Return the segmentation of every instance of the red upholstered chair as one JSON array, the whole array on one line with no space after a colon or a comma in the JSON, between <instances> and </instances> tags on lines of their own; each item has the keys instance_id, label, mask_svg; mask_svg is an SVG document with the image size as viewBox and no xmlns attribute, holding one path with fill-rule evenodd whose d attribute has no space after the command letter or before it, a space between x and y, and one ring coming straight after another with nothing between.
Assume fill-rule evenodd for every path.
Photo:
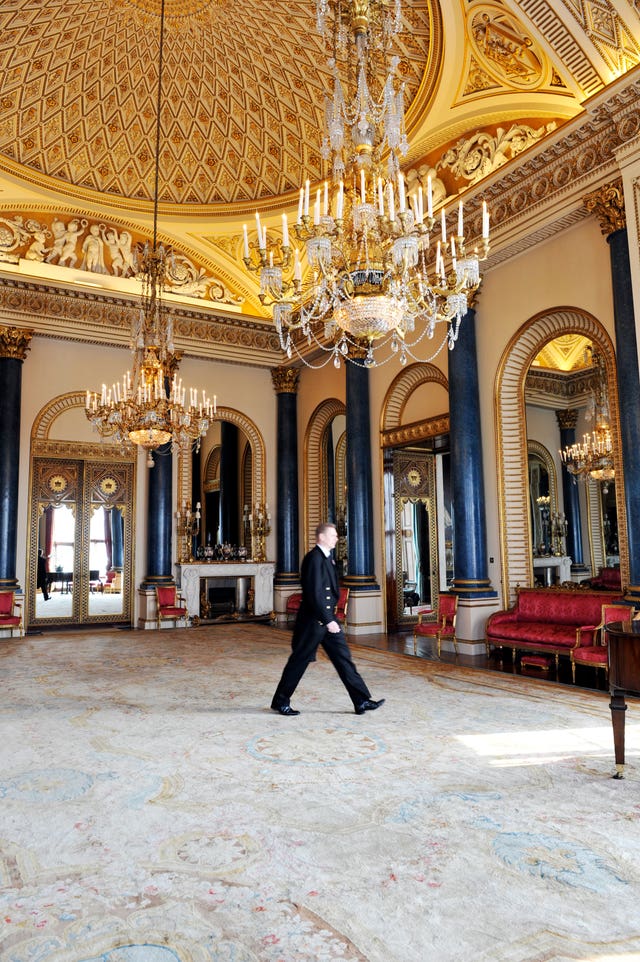
<instances>
[{"instance_id":1,"label":"red upholstered chair","mask_svg":"<svg viewBox=\"0 0 640 962\"><path fill-rule=\"evenodd\" d=\"M169 585L167 586L156 586L157 612L157 618L158 628L161 628L161 624L163 620L171 620L175 622L182 619L186 621L187 613L187 609L184 598L179 594L176 585Z\"/></svg>"},{"instance_id":2,"label":"red upholstered chair","mask_svg":"<svg viewBox=\"0 0 640 962\"><path fill-rule=\"evenodd\" d=\"M302 600L302 592L291 594L287 599L286 606L286 614L287 624L289 623L290 619L296 616Z\"/></svg>"},{"instance_id":3,"label":"red upholstered chair","mask_svg":"<svg viewBox=\"0 0 640 962\"><path fill-rule=\"evenodd\" d=\"M340 594L338 602L336 606L336 617L340 623L344 623L346 620L349 595L349 589L344 587L340 589Z\"/></svg>"},{"instance_id":4,"label":"red upholstered chair","mask_svg":"<svg viewBox=\"0 0 640 962\"><path fill-rule=\"evenodd\" d=\"M16 593L12 590L4 590L0 592L0 629L8 629L13 637L13 631L17 631L21 638L24 634L24 629L22 617L22 604L21 600L16 600Z\"/></svg>"},{"instance_id":5,"label":"red upholstered chair","mask_svg":"<svg viewBox=\"0 0 640 962\"><path fill-rule=\"evenodd\" d=\"M603 604L602 609L602 614L600 623L596 628L593 635L594 644L571 649L570 653L571 659L573 683L575 684L576 664L589 665L597 669L604 668L606 680L608 673L608 648L606 630L606 625L615 622L630 623L635 610L630 606L619 604Z\"/></svg>"},{"instance_id":6,"label":"red upholstered chair","mask_svg":"<svg viewBox=\"0 0 640 962\"><path fill-rule=\"evenodd\" d=\"M437 653L439 658L441 653L441 644L442 638L452 638L456 657L458 653L457 640L455 634L455 627L458 603L458 596L450 593L440 593L439 596L437 616L435 620L422 620L428 617L429 612L419 612L418 621L414 628L413 638L414 644L414 654L417 654L417 640L419 636L437 638Z\"/></svg>"},{"instance_id":7,"label":"red upholstered chair","mask_svg":"<svg viewBox=\"0 0 640 962\"><path fill-rule=\"evenodd\" d=\"M339 622L343 622L346 620L349 592L349 588L341 588L338 602L336 606L336 616ZM296 616L302 600L302 593L294 593L287 598L286 609L287 624L291 618Z\"/></svg>"}]
</instances>

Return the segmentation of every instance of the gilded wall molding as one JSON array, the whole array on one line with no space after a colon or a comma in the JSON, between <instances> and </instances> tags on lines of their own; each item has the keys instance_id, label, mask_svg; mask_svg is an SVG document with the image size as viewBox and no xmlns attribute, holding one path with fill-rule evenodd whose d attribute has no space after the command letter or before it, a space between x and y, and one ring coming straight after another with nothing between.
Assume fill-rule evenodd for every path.
<instances>
[{"instance_id":1,"label":"gilded wall molding","mask_svg":"<svg viewBox=\"0 0 640 962\"><path fill-rule=\"evenodd\" d=\"M528 486L526 421L524 383L531 363L546 342L562 334L576 332L588 338L605 359L607 374L607 385L610 402L610 422L614 446L614 461L616 473L616 496L619 524L620 557L623 580L628 579L628 551L624 491L624 478L621 454L615 355L611 338L594 317L577 309L561 308L533 318L524 324L505 348L496 374L495 407L497 450L497 473L502 569L503 604L513 604L516 585L529 586L533 584L533 575Z\"/></svg>"},{"instance_id":2,"label":"gilded wall molding","mask_svg":"<svg viewBox=\"0 0 640 962\"><path fill-rule=\"evenodd\" d=\"M386 431L381 432L381 446L385 448L405 446L420 441L449 433L450 423L449 415L447 414Z\"/></svg>"},{"instance_id":3,"label":"gilded wall molding","mask_svg":"<svg viewBox=\"0 0 640 962\"><path fill-rule=\"evenodd\" d=\"M635 139L640 131L640 81L626 81L623 85L589 105L587 119L581 116L551 137L547 145L533 151L528 159L522 156L518 163L502 169L482 184L482 195L475 189L473 198L465 199L465 220L468 211L471 228L479 237L481 222L481 201L486 200L491 212L492 234L492 249L487 264L489 268L501 263L583 220L589 214L583 204L584 193L596 180L620 175L615 150ZM555 216L555 210L561 210L560 216Z\"/></svg>"},{"instance_id":4,"label":"gilded wall molding","mask_svg":"<svg viewBox=\"0 0 640 962\"><path fill-rule=\"evenodd\" d=\"M32 330L6 326L0 326L0 358L10 358L24 361L29 350L34 331Z\"/></svg>"}]
</instances>

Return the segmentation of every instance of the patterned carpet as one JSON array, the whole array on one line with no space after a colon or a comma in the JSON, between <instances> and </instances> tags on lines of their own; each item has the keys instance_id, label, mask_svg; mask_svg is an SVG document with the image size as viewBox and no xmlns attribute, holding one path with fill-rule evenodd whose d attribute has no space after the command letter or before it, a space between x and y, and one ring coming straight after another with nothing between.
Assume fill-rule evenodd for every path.
<instances>
[{"instance_id":1,"label":"patterned carpet","mask_svg":"<svg viewBox=\"0 0 640 962\"><path fill-rule=\"evenodd\" d=\"M323 658L311 666L293 702L303 714L287 720L267 710L288 650L289 634L263 626L220 626L178 631L50 634L0 643L3 693L0 709L0 959L4 962L493 962L640 961L640 704L632 702L627 713L627 770L625 781L612 781L613 745L607 696L533 680L460 668L354 646L354 657L375 698L387 697L381 710L356 717L331 665Z\"/></svg>"}]
</instances>

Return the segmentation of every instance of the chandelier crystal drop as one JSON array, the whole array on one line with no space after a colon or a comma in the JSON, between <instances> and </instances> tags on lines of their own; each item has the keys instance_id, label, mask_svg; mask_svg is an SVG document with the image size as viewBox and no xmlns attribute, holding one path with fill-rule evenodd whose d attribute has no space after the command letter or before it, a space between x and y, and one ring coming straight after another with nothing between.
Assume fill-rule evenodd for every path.
<instances>
[{"instance_id":1,"label":"chandelier crystal drop","mask_svg":"<svg viewBox=\"0 0 640 962\"><path fill-rule=\"evenodd\" d=\"M325 100L326 132L322 148L323 157L331 164L331 179L313 190L308 179L300 189L297 216L294 226L296 244L290 243L287 213L282 214L282 239L270 239L256 212L256 242L251 241L245 224L243 259L247 269L260 275L260 302L271 309L282 349L290 359L295 352L308 366L321 366L332 359L338 368L344 359L370 367L398 356L401 364L409 357L423 361L433 360L444 347L454 347L461 321L481 281L480 263L489 252L489 213L483 203L479 247L467 249L462 201L453 213L456 229L448 232L445 208L435 218L431 182L409 194L399 161L408 149L404 115L404 96L395 44L402 27L402 0L316 0L317 26L326 43L333 85ZM420 357L413 352L423 340ZM313 363L324 351L326 360Z\"/></svg>"},{"instance_id":2,"label":"chandelier crystal drop","mask_svg":"<svg viewBox=\"0 0 640 962\"><path fill-rule=\"evenodd\" d=\"M163 301L167 275L171 266L172 254L157 238L161 117L165 1L161 2L156 124L154 205L153 210L153 243L145 245L142 251L140 276L142 287L140 310L132 325L130 347L133 357L132 368L117 382L108 387L103 383L101 393L86 391L86 416L101 436L127 445L133 444L147 451L147 466L154 467L152 451L170 442L175 451L199 445L201 438L205 435L216 412L216 396L212 401L203 389L199 394L194 388L185 388L177 372L182 353L175 351L173 339L173 321Z\"/></svg>"},{"instance_id":3,"label":"chandelier crystal drop","mask_svg":"<svg viewBox=\"0 0 640 962\"><path fill-rule=\"evenodd\" d=\"M604 358L598 352L589 350L594 372L593 392L589 400L589 406L586 417L595 423L592 431L584 434L582 441L568 445L560 452L563 463L570 474L585 481L593 480L603 483L603 488L607 488L609 482L615 478L613 455L613 444L610 426L610 418Z\"/></svg>"}]
</instances>

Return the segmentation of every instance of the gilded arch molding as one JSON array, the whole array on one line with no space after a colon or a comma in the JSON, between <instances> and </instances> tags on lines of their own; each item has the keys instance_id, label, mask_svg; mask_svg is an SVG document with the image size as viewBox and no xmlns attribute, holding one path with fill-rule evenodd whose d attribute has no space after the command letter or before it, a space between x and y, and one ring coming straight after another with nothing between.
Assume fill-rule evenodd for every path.
<instances>
[{"instance_id":1,"label":"gilded arch molding","mask_svg":"<svg viewBox=\"0 0 640 962\"><path fill-rule=\"evenodd\" d=\"M323 444L326 432L334 417L346 414L346 408L343 402L336 399L327 399L319 404L311 415L304 438L304 473L303 528L305 535L305 552L311 548L315 542L315 530L318 524L326 520L323 516L323 508L326 498L326 473L323 469L324 461Z\"/></svg>"},{"instance_id":2,"label":"gilded arch molding","mask_svg":"<svg viewBox=\"0 0 640 962\"><path fill-rule=\"evenodd\" d=\"M628 554L618 407L618 389L615 370L615 354L611 338L594 316L575 308L564 307L534 317L525 323L513 337L503 353L496 376L495 409L499 513L502 567L503 602L510 605L515 597L515 585L528 586L533 584L532 550L528 510L528 485L525 388L527 372L536 355L548 341L563 334L577 333L589 338L605 359L610 407L610 421L614 447L614 459L616 474L616 498L619 522L620 555L623 580L628 579Z\"/></svg>"},{"instance_id":3,"label":"gilded arch molding","mask_svg":"<svg viewBox=\"0 0 640 962\"><path fill-rule=\"evenodd\" d=\"M252 454L252 483L253 501L263 505L266 501L266 470L265 447L264 439L256 425L250 418L241 412L231 408L218 406L216 415L213 420L230 422L242 430L248 439ZM180 452L178 464L178 502L191 501L192 487L192 467L191 450L187 449Z\"/></svg>"},{"instance_id":4,"label":"gilded arch molding","mask_svg":"<svg viewBox=\"0 0 640 962\"><path fill-rule=\"evenodd\" d=\"M125 462L137 462L137 452L124 449L121 445L100 440L92 441L83 441L68 439L51 439L52 426L58 418L73 409L85 409L86 393L80 392L72 392L52 398L42 407L34 419L31 432L31 455L51 457L82 457L86 459Z\"/></svg>"}]
</instances>

